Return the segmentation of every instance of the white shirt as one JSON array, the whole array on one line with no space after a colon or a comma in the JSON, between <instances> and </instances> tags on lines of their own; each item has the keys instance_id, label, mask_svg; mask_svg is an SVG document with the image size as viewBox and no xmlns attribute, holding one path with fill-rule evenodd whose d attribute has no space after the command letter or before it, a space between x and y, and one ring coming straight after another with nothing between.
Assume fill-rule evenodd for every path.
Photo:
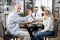
<instances>
[{"instance_id":1,"label":"white shirt","mask_svg":"<svg viewBox=\"0 0 60 40\"><path fill-rule=\"evenodd\" d=\"M42 32L49 31L53 31L54 28L52 19L51 18L50 16L46 21L43 16L43 21L44 29L40 31Z\"/></svg>"},{"instance_id":2,"label":"white shirt","mask_svg":"<svg viewBox=\"0 0 60 40\"><path fill-rule=\"evenodd\" d=\"M42 18L42 14L37 12L37 13L32 13L32 15L35 19L39 19ZM34 15L36 14L36 16Z\"/></svg>"}]
</instances>

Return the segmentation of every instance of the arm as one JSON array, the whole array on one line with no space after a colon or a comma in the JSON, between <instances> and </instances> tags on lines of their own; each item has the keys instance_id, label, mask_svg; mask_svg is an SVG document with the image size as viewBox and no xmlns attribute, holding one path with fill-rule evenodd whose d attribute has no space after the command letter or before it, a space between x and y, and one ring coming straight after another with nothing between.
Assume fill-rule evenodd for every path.
<instances>
[{"instance_id":1,"label":"arm","mask_svg":"<svg viewBox=\"0 0 60 40\"><path fill-rule=\"evenodd\" d=\"M25 22L24 18L23 18L18 15L13 15L10 20L14 22L20 23L24 23Z\"/></svg>"}]
</instances>

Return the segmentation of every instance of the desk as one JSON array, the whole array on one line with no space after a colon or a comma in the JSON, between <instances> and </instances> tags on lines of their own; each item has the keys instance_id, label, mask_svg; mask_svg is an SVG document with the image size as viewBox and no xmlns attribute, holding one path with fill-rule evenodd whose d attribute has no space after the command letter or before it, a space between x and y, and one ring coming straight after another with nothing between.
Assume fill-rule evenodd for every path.
<instances>
[{"instance_id":1,"label":"desk","mask_svg":"<svg viewBox=\"0 0 60 40\"><path fill-rule=\"evenodd\" d=\"M22 28L26 28L29 33L32 39L33 37L33 36L32 32L37 31L38 31L38 29L43 27L42 22L38 23L39 22L35 22L33 23L21 24L25 26L26 27L19 27Z\"/></svg>"},{"instance_id":2,"label":"desk","mask_svg":"<svg viewBox=\"0 0 60 40\"><path fill-rule=\"evenodd\" d=\"M33 20L35 21L25 23L21 23L19 24L21 28L26 28L23 26L28 25L28 27L34 25L34 24L39 25L41 25L43 23L43 19L39 19L37 20Z\"/></svg>"},{"instance_id":3,"label":"desk","mask_svg":"<svg viewBox=\"0 0 60 40\"><path fill-rule=\"evenodd\" d=\"M42 28L43 30L42 25L43 27L42 22L32 22L34 23L29 22L31 23L21 24L20 23L20 28L28 28L26 27L33 29L31 28L35 28L35 26L38 26L38 28Z\"/></svg>"}]
</instances>

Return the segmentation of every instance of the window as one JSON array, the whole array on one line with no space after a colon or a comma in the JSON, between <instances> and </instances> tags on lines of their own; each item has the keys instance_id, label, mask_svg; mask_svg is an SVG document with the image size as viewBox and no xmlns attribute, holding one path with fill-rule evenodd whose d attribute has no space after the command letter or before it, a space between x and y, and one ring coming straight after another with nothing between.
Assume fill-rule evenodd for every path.
<instances>
[{"instance_id":1,"label":"window","mask_svg":"<svg viewBox=\"0 0 60 40\"><path fill-rule=\"evenodd\" d=\"M41 8L40 8L42 5L50 8L52 12L52 0L36 0L34 4L34 6L38 6L39 7L39 11L38 12L42 11L41 10Z\"/></svg>"}]
</instances>

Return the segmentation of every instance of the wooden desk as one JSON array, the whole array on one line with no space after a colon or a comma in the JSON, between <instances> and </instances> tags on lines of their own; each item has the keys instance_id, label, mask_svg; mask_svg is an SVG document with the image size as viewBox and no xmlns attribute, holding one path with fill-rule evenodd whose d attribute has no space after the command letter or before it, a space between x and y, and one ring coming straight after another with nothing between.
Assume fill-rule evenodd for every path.
<instances>
[{"instance_id":1,"label":"wooden desk","mask_svg":"<svg viewBox=\"0 0 60 40\"><path fill-rule=\"evenodd\" d=\"M38 23L40 22L36 22L32 23L20 24L20 28L24 28L27 29L27 30L29 33L32 39L33 35L32 33L36 30L37 32L38 30L38 29L42 27L42 22ZM36 25L36 26L35 27L35 25ZM35 28L36 28L36 29L35 30Z\"/></svg>"},{"instance_id":2,"label":"wooden desk","mask_svg":"<svg viewBox=\"0 0 60 40\"><path fill-rule=\"evenodd\" d=\"M42 24L42 22L38 22L40 21L36 22L29 22L25 24L24 23L22 24L23 23L19 24L20 28L27 28L24 26L28 25L26 26L30 27L34 25L41 26Z\"/></svg>"}]
</instances>

